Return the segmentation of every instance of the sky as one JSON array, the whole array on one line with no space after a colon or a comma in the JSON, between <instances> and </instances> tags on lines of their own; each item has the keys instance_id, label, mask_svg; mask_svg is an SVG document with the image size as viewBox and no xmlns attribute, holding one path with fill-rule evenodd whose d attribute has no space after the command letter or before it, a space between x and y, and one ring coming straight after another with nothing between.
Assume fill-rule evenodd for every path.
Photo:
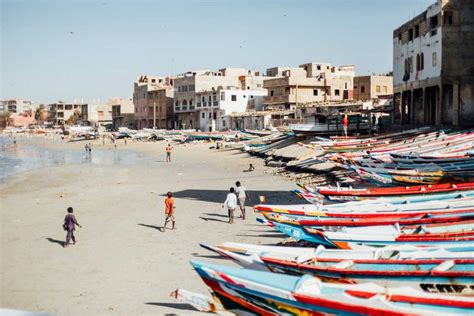
<instances>
[{"instance_id":1,"label":"sky","mask_svg":"<svg viewBox=\"0 0 474 316\"><path fill-rule=\"evenodd\" d=\"M218 69L226 67L236 67L264 71L268 68L278 66L295 66L309 62L328 62L334 65L355 64L357 75L392 71L392 38L393 30L422 11L436 0L162 0L99 0L0 0L0 28L1 41L0 64L0 99L14 98L32 100L38 103L50 103L59 100L70 102L82 99L87 102L105 101L110 97L130 98L133 93L133 82L142 74L168 76L198 69Z\"/></svg>"}]
</instances>

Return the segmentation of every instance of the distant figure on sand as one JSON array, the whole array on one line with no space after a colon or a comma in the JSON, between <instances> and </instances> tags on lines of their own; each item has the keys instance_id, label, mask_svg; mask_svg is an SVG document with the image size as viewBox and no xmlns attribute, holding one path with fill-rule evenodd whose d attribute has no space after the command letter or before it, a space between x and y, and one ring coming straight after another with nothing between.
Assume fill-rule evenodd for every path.
<instances>
[{"instance_id":1,"label":"distant figure on sand","mask_svg":"<svg viewBox=\"0 0 474 316\"><path fill-rule=\"evenodd\" d=\"M164 233L168 222L171 220L172 224L172 229L175 229L175 221L174 214L175 206L174 201L172 197L172 193L171 192L167 192L167 197L165 200L165 222L163 227L163 231Z\"/></svg>"},{"instance_id":2,"label":"distant figure on sand","mask_svg":"<svg viewBox=\"0 0 474 316\"><path fill-rule=\"evenodd\" d=\"M89 145L87 142L85 145L85 152L88 153L89 151Z\"/></svg>"},{"instance_id":3,"label":"distant figure on sand","mask_svg":"<svg viewBox=\"0 0 474 316\"><path fill-rule=\"evenodd\" d=\"M166 162L171 162L171 153L173 148L170 143L168 143L166 149Z\"/></svg>"},{"instance_id":4,"label":"distant figure on sand","mask_svg":"<svg viewBox=\"0 0 474 316\"><path fill-rule=\"evenodd\" d=\"M75 225L79 226L81 229L82 227L77 221L74 215L73 214L73 209L72 207L68 207L67 211L68 213L65 218L64 221L63 227L67 232L66 240L63 246L65 249L70 243L70 242L72 238L73 245L77 242L74 235Z\"/></svg>"},{"instance_id":5,"label":"distant figure on sand","mask_svg":"<svg viewBox=\"0 0 474 316\"><path fill-rule=\"evenodd\" d=\"M237 181L236 184L236 188L237 186L236 192L238 199L239 205L242 215L241 215L243 220L245 220L245 202L248 196L247 195L245 187L241 185L240 181Z\"/></svg>"},{"instance_id":6,"label":"distant figure on sand","mask_svg":"<svg viewBox=\"0 0 474 316\"><path fill-rule=\"evenodd\" d=\"M243 171L246 172L250 172L255 170L255 169L253 165L253 164L250 163L249 168Z\"/></svg>"},{"instance_id":7,"label":"distant figure on sand","mask_svg":"<svg viewBox=\"0 0 474 316\"><path fill-rule=\"evenodd\" d=\"M90 155L92 151L92 145L90 142L88 145L88 151Z\"/></svg>"},{"instance_id":8,"label":"distant figure on sand","mask_svg":"<svg viewBox=\"0 0 474 316\"><path fill-rule=\"evenodd\" d=\"M347 115L348 114L344 114L344 118L342 120L343 129L345 137L347 138L348 134L348 127L349 121Z\"/></svg>"},{"instance_id":9,"label":"distant figure on sand","mask_svg":"<svg viewBox=\"0 0 474 316\"><path fill-rule=\"evenodd\" d=\"M227 207L228 211L229 221L230 225L234 223L234 212L236 208L237 204L237 197L235 193L235 191L233 187L231 187L228 194L226 199L223 205L223 207Z\"/></svg>"}]
</instances>

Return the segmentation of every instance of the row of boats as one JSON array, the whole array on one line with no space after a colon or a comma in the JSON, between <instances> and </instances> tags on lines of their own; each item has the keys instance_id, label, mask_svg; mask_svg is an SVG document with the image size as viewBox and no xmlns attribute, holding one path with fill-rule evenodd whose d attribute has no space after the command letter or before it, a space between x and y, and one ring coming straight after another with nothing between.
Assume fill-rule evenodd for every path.
<instances>
[{"instance_id":1,"label":"row of boats","mask_svg":"<svg viewBox=\"0 0 474 316\"><path fill-rule=\"evenodd\" d=\"M258 204L253 207L260 223L287 236L286 242L279 245L258 245L228 242L217 245L200 244L202 247L234 262L237 266L214 264L194 260L190 263L211 291L211 297L179 289L172 294L202 311L218 313L240 313L244 311L264 315L311 315L334 314L365 315L445 315L472 314L474 309L474 181L414 181L413 186L397 180L383 186L358 188L346 187L313 187L301 184L292 193L305 200L305 204L285 205ZM384 174L378 164L394 170L428 170L443 166L442 172L455 172L455 165L462 171L468 171L471 158L463 140L471 139L470 132L433 135L429 132L412 137L430 139L421 149L435 141L438 152L426 153L391 150L385 152L359 156L359 150L349 151L349 147L377 147L371 139L334 139L333 144L317 144L325 150L344 147L337 154L338 163L370 169L366 172ZM407 144L418 142L405 135L399 138ZM442 143L451 142L442 150ZM393 185L400 182L405 185Z\"/></svg>"}]
</instances>

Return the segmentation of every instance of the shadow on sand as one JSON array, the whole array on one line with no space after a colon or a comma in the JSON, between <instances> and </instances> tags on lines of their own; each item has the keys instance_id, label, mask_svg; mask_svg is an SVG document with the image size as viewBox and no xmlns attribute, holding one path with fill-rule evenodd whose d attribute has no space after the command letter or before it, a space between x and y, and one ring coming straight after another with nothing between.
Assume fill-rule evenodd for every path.
<instances>
[{"instance_id":1,"label":"shadow on sand","mask_svg":"<svg viewBox=\"0 0 474 316\"><path fill-rule=\"evenodd\" d=\"M182 310L193 311L198 311L190 305L185 303L173 303L155 302L147 302L146 305L152 305L156 306L173 308Z\"/></svg>"},{"instance_id":2,"label":"shadow on sand","mask_svg":"<svg viewBox=\"0 0 474 316\"><path fill-rule=\"evenodd\" d=\"M51 238L47 238L45 239L52 243L55 243L61 246L62 247L64 246L64 242L63 240L59 240Z\"/></svg>"},{"instance_id":3,"label":"shadow on sand","mask_svg":"<svg viewBox=\"0 0 474 316\"><path fill-rule=\"evenodd\" d=\"M163 231L163 227L153 225L143 224L139 223L141 224L136 224L138 225L150 228L156 229L160 231Z\"/></svg>"},{"instance_id":4,"label":"shadow on sand","mask_svg":"<svg viewBox=\"0 0 474 316\"><path fill-rule=\"evenodd\" d=\"M227 221L219 219L208 217L198 217L201 219L205 221L213 221L225 223L228 223L228 219Z\"/></svg>"},{"instance_id":5,"label":"shadow on sand","mask_svg":"<svg viewBox=\"0 0 474 316\"><path fill-rule=\"evenodd\" d=\"M259 196L265 196L268 204L307 204L307 202L297 197L289 191L247 191L248 197L246 204L248 206L252 206L260 203ZM225 200L229 190L207 190L189 189L187 190L173 192L173 197L176 198L218 203L222 204ZM162 194L162 196L166 196L166 194Z\"/></svg>"}]
</instances>

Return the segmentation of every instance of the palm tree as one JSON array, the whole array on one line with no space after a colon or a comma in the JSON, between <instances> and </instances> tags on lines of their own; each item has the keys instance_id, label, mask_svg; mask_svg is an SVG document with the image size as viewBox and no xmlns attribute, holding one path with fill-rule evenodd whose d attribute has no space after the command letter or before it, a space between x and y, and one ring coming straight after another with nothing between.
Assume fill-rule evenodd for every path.
<instances>
[{"instance_id":1,"label":"palm tree","mask_svg":"<svg viewBox=\"0 0 474 316\"><path fill-rule=\"evenodd\" d=\"M67 120L66 123L69 125L76 125L80 118L80 111L76 110Z\"/></svg>"},{"instance_id":2,"label":"palm tree","mask_svg":"<svg viewBox=\"0 0 474 316\"><path fill-rule=\"evenodd\" d=\"M11 121L11 117L12 113L8 111L7 111L0 114L0 125L5 125L5 127L7 127L9 126Z\"/></svg>"},{"instance_id":3,"label":"palm tree","mask_svg":"<svg viewBox=\"0 0 474 316\"><path fill-rule=\"evenodd\" d=\"M40 104L35 113L35 118L38 123L38 125L40 125L44 123L44 121L46 121L48 113L47 110L46 106L44 104Z\"/></svg>"}]
</instances>

